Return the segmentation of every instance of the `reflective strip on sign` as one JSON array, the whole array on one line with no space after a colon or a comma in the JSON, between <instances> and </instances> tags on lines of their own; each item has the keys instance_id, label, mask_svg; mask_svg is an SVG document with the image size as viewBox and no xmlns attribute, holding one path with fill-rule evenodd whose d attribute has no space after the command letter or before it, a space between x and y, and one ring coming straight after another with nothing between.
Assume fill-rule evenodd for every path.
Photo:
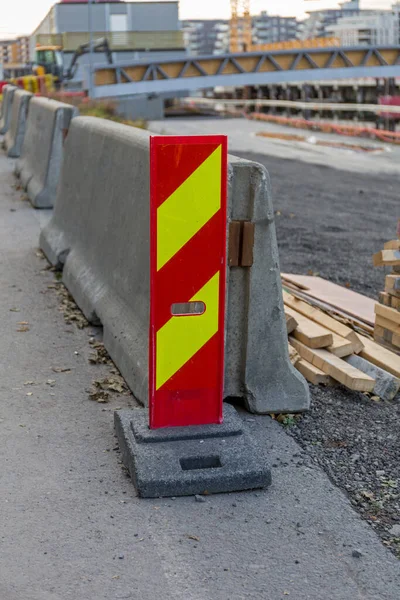
<instances>
[{"instance_id":1,"label":"reflective strip on sign","mask_svg":"<svg viewBox=\"0 0 400 600\"><path fill-rule=\"evenodd\" d=\"M219 146L194 172L157 210L157 269L160 270L179 250L185 244L205 225L220 208L221 184L221 146Z\"/></svg>"},{"instance_id":2,"label":"reflective strip on sign","mask_svg":"<svg viewBox=\"0 0 400 600\"><path fill-rule=\"evenodd\" d=\"M219 271L201 290L191 298L189 302L200 301L205 302L206 310L202 315L180 316L173 316L157 333L156 378L156 389L158 389L187 362L191 359L196 352L218 331L219 301Z\"/></svg>"}]
</instances>

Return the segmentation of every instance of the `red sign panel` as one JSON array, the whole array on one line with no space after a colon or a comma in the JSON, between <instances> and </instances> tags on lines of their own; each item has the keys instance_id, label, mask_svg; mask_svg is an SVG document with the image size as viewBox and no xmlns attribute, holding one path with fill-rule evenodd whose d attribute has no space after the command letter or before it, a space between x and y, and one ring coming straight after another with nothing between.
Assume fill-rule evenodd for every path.
<instances>
[{"instance_id":1,"label":"red sign panel","mask_svg":"<svg viewBox=\"0 0 400 600\"><path fill-rule=\"evenodd\" d=\"M151 138L151 173L150 232L151 261L149 395L151 428L222 423L222 411L224 368L224 324L225 302L227 196L227 140L225 136L208 136L180 137L156 136Z\"/></svg>"}]
</instances>

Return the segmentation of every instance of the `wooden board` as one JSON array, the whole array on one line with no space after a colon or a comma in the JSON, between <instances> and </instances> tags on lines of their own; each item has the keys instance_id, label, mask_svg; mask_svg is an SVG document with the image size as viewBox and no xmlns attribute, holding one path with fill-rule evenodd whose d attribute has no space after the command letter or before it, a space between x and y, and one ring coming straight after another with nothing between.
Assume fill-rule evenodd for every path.
<instances>
[{"instance_id":1,"label":"wooden board","mask_svg":"<svg viewBox=\"0 0 400 600\"><path fill-rule=\"evenodd\" d=\"M350 389L357 391L372 392L375 386L375 380L324 349L311 349L306 346L297 340L291 337L290 342L302 358L306 360Z\"/></svg>"},{"instance_id":2,"label":"wooden board","mask_svg":"<svg viewBox=\"0 0 400 600\"><path fill-rule=\"evenodd\" d=\"M396 377L400 377L400 359L397 355L376 343L368 338L361 336L365 348L361 351L360 356L396 376Z\"/></svg>"},{"instance_id":3,"label":"wooden board","mask_svg":"<svg viewBox=\"0 0 400 600\"><path fill-rule=\"evenodd\" d=\"M389 330L378 324L376 324L374 330L374 340L380 343L384 342L386 344L390 344L388 345L392 346L392 339L393 333Z\"/></svg>"},{"instance_id":4,"label":"wooden board","mask_svg":"<svg viewBox=\"0 0 400 600\"><path fill-rule=\"evenodd\" d=\"M356 318L364 322L373 327L374 323L374 309L375 301L367 297L353 291L318 277L286 274L281 274L283 279L303 286L307 288L306 294L312 298L315 298Z\"/></svg>"},{"instance_id":5,"label":"wooden board","mask_svg":"<svg viewBox=\"0 0 400 600\"><path fill-rule=\"evenodd\" d=\"M400 266L400 250L391 250L383 250L373 255L373 262L374 266L390 266L395 265Z\"/></svg>"},{"instance_id":6,"label":"wooden board","mask_svg":"<svg viewBox=\"0 0 400 600\"><path fill-rule=\"evenodd\" d=\"M289 307L285 307L285 313L286 313L294 318L297 322L297 327L293 332L293 336L298 340L302 342L311 348L324 348L333 344L333 334L329 331L309 319L303 315L295 311Z\"/></svg>"},{"instance_id":7,"label":"wooden board","mask_svg":"<svg viewBox=\"0 0 400 600\"><path fill-rule=\"evenodd\" d=\"M374 331L374 340L379 344L386 348L395 354L400 354L400 348L395 344L393 340L397 341L398 337L389 330L379 325L376 325Z\"/></svg>"},{"instance_id":8,"label":"wooden board","mask_svg":"<svg viewBox=\"0 0 400 600\"><path fill-rule=\"evenodd\" d=\"M296 364L296 369L311 383L315 385L323 384L324 385L332 385L332 378L328 375L310 363L301 358Z\"/></svg>"},{"instance_id":9,"label":"wooden board","mask_svg":"<svg viewBox=\"0 0 400 600\"><path fill-rule=\"evenodd\" d=\"M400 312L393 308L392 308L378 304L376 304L375 309L375 313L380 316L397 324L400 325Z\"/></svg>"},{"instance_id":10,"label":"wooden board","mask_svg":"<svg viewBox=\"0 0 400 600\"><path fill-rule=\"evenodd\" d=\"M384 249L400 249L400 241L398 238L397 240L393 240L389 241L384 244Z\"/></svg>"},{"instance_id":11,"label":"wooden board","mask_svg":"<svg viewBox=\"0 0 400 600\"><path fill-rule=\"evenodd\" d=\"M389 294L390 298L390 306L398 311L400 311L400 297L397 297L393 295Z\"/></svg>"},{"instance_id":12,"label":"wooden board","mask_svg":"<svg viewBox=\"0 0 400 600\"><path fill-rule=\"evenodd\" d=\"M376 317L375 329L377 325L378 326L382 327L393 333L400 335L400 326L393 322L378 315Z\"/></svg>"},{"instance_id":13,"label":"wooden board","mask_svg":"<svg viewBox=\"0 0 400 600\"><path fill-rule=\"evenodd\" d=\"M352 342L336 334L332 333L333 337L333 344L327 347L327 350L336 356L342 358L350 355L354 353L353 346Z\"/></svg>"},{"instance_id":14,"label":"wooden board","mask_svg":"<svg viewBox=\"0 0 400 600\"><path fill-rule=\"evenodd\" d=\"M393 333L392 331L381 326L377 324L374 330L374 339L379 343L384 342L386 345L389 344L392 350L397 353L400 348L400 334Z\"/></svg>"},{"instance_id":15,"label":"wooden board","mask_svg":"<svg viewBox=\"0 0 400 600\"><path fill-rule=\"evenodd\" d=\"M241 267L251 267L253 264L253 255L255 232L255 224L248 221L243 221L243 235L242 246Z\"/></svg>"},{"instance_id":16,"label":"wooden board","mask_svg":"<svg viewBox=\"0 0 400 600\"><path fill-rule=\"evenodd\" d=\"M385 291L392 295L400 298L400 276L393 274L385 276Z\"/></svg>"},{"instance_id":17,"label":"wooden board","mask_svg":"<svg viewBox=\"0 0 400 600\"><path fill-rule=\"evenodd\" d=\"M242 226L240 221L233 221L229 223L228 251L228 263L230 267L238 267L240 263L241 236L241 230Z\"/></svg>"},{"instance_id":18,"label":"wooden board","mask_svg":"<svg viewBox=\"0 0 400 600\"><path fill-rule=\"evenodd\" d=\"M391 306L391 297L389 293L385 292L380 292L379 295L379 303L385 306Z\"/></svg>"},{"instance_id":19,"label":"wooden board","mask_svg":"<svg viewBox=\"0 0 400 600\"><path fill-rule=\"evenodd\" d=\"M298 324L295 318L291 315L285 312L286 323L287 331L288 334L292 333L296 328Z\"/></svg>"},{"instance_id":20,"label":"wooden board","mask_svg":"<svg viewBox=\"0 0 400 600\"><path fill-rule=\"evenodd\" d=\"M355 353L359 353L363 347L361 339L352 329L338 321L316 308L297 298L283 289L283 297L285 305L302 314L310 319L341 337L347 339L352 344L352 351L348 354Z\"/></svg>"},{"instance_id":21,"label":"wooden board","mask_svg":"<svg viewBox=\"0 0 400 600\"><path fill-rule=\"evenodd\" d=\"M301 360L301 358L300 356L292 345L288 344L289 354L289 358L291 363L295 366L297 363L297 362Z\"/></svg>"}]
</instances>

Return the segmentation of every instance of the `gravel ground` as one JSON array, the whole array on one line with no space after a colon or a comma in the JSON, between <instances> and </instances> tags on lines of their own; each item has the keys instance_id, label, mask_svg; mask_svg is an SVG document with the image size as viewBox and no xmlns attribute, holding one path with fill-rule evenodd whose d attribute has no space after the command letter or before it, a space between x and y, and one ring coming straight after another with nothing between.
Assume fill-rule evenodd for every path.
<instances>
[{"instance_id":1,"label":"gravel ground","mask_svg":"<svg viewBox=\"0 0 400 600\"><path fill-rule=\"evenodd\" d=\"M348 285L353 290L375 298L384 287L384 269L372 267L372 254L380 250L384 242L394 237L397 220L400 215L399 188L400 180L400 168L398 177L369 176L288 160L276 159L265 155L245 153L240 155L264 164L270 173L282 272L302 274L317 274L341 285Z\"/></svg>"},{"instance_id":2,"label":"gravel ground","mask_svg":"<svg viewBox=\"0 0 400 600\"><path fill-rule=\"evenodd\" d=\"M246 158L261 162L268 168L271 178L281 265L282 271L305 274L316 274L376 299L384 284L384 270L372 267L371 256L382 247L383 242L394 237L396 219L399 215L399 178L370 177L290 160L275 159L264 155L241 154ZM353 505L378 533L386 544L400 557L400 458L399 431L400 402L376 402L363 395L352 392L341 387L329 388L311 386L312 410L294 421L290 420L287 429L328 474L332 481L347 492Z\"/></svg>"}]
</instances>

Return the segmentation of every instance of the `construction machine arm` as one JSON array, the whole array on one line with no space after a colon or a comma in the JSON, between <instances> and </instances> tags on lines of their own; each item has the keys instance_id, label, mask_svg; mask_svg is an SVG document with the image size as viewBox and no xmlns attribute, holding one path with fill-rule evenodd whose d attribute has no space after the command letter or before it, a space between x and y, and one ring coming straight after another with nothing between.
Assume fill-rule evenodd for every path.
<instances>
[{"instance_id":1,"label":"construction machine arm","mask_svg":"<svg viewBox=\"0 0 400 600\"><path fill-rule=\"evenodd\" d=\"M75 51L70 65L66 72L65 71L64 79L71 80L75 76L78 66L78 61L81 56L85 54L90 52L90 42L78 46L78 47ZM92 41L92 50L97 53L98 52L103 52L106 54L107 58L109 64L113 64L112 53L109 46L107 38L100 38Z\"/></svg>"}]
</instances>

